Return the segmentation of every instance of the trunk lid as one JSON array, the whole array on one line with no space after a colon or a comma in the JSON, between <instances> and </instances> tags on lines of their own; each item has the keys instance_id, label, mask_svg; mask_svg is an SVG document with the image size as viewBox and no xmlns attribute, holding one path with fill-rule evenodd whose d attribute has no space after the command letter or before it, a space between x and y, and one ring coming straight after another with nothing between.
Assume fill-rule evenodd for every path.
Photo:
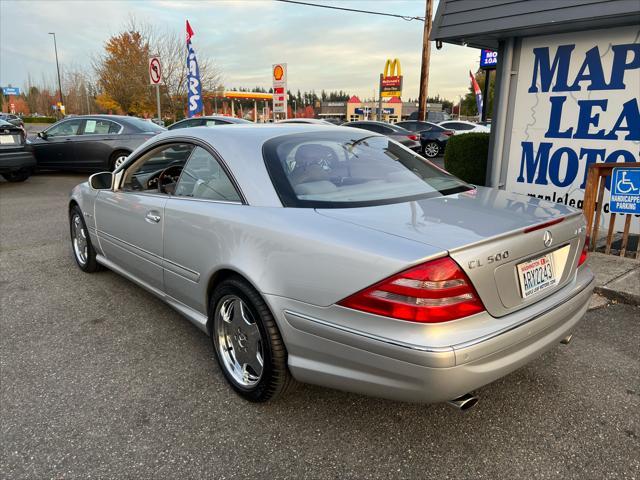
<instances>
[{"instance_id":1,"label":"trunk lid","mask_svg":"<svg viewBox=\"0 0 640 480\"><path fill-rule=\"evenodd\" d=\"M574 275L585 234L584 221L580 212L566 206L499 190L480 187L476 190L437 198L372 207L341 209L317 209L318 214L430 245L448 252L469 277L490 314L499 317L543 299L568 282ZM517 266L549 254L555 278L555 285L524 298ZM561 222L524 233L525 230L561 218ZM544 245L545 231L551 236L551 243Z\"/></svg>"}]
</instances>

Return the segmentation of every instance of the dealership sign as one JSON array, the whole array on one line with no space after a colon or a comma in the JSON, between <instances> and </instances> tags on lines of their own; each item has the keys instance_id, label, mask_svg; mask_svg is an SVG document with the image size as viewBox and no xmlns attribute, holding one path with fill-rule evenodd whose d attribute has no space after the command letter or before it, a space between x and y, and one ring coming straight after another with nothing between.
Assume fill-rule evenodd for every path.
<instances>
[{"instance_id":1,"label":"dealership sign","mask_svg":"<svg viewBox=\"0 0 640 480\"><path fill-rule=\"evenodd\" d=\"M397 58L392 61L391 59L387 59L380 82L380 93L381 97L400 97L402 92L402 84L403 80L400 62Z\"/></svg>"},{"instance_id":2,"label":"dealership sign","mask_svg":"<svg viewBox=\"0 0 640 480\"><path fill-rule=\"evenodd\" d=\"M273 94L273 109L274 113L287 113L287 63L282 63L280 64L276 64L272 66Z\"/></svg>"},{"instance_id":3,"label":"dealership sign","mask_svg":"<svg viewBox=\"0 0 640 480\"><path fill-rule=\"evenodd\" d=\"M640 112L639 106L640 78L640 27L628 27L523 39L517 75L516 95L512 113L512 125L506 130L510 135L506 189L581 209L589 164L599 162L639 162ZM606 215L610 211L608 202L603 207Z\"/></svg>"},{"instance_id":4,"label":"dealership sign","mask_svg":"<svg viewBox=\"0 0 640 480\"><path fill-rule=\"evenodd\" d=\"M492 50L482 49L481 52L480 63L480 67L486 69L493 69L497 67L498 61L498 53Z\"/></svg>"}]
</instances>

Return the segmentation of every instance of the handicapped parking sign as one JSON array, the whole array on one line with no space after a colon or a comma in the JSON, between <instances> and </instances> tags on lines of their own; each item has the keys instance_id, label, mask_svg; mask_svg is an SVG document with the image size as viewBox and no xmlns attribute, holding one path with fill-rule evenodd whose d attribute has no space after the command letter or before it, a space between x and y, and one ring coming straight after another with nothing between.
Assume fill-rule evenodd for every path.
<instances>
[{"instance_id":1,"label":"handicapped parking sign","mask_svg":"<svg viewBox=\"0 0 640 480\"><path fill-rule=\"evenodd\" d=\"M640 168L614 168L612 172L611 188L610 209L611 213L630 214L640 214Z\"/></svg>"}]
</instances>

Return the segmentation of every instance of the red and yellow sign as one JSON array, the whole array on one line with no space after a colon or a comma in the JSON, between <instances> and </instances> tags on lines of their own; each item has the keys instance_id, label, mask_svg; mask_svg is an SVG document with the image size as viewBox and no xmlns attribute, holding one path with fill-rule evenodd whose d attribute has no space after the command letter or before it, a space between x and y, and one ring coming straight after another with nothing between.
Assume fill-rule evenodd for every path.
<instances>
[{"instance_id":1,"label":"red and yellow sign","mask_svg":"<svg viewBox=\"0 0 640 480\"><path fill-rule=\"evenodd\" d=\"M283 80L284 74L284 70L282 66L283 65L278 64L274 66L273 71L273 76L274 80L279 81Z\"/></svg>"},{"instance_id":2,"label":"red and yellow sign","mask_svg":"<svg viewBox=\"0 0 640 480\"><path fill-rule=\"evenodd\" d=\"M400 62L397 58L395 60L387 59L383 72L380 84L380 93L381 97L400 97L402 92L402 85L403 79Z\"/></svg>"}]
</instances>

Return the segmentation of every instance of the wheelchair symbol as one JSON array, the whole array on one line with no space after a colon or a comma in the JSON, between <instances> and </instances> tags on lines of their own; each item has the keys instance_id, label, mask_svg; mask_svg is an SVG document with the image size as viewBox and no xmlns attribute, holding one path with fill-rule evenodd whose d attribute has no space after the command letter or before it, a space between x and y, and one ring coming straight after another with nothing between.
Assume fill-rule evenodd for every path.
<instances>
[{"instance_id":1,"label":"wheelchair symbol","mask_svg":"<svg viewBox=\"0 0 640 480\"><path fill-rule=\"evenodd\" d=\"M616 190L622 194L628 194L633 193L637 191L640 191L640 187L636 188L630 179L627 178L627 173L629 172L623 170L621 173L621 178L617 181L616 186Z\"/></svg>"}]
</instances>

